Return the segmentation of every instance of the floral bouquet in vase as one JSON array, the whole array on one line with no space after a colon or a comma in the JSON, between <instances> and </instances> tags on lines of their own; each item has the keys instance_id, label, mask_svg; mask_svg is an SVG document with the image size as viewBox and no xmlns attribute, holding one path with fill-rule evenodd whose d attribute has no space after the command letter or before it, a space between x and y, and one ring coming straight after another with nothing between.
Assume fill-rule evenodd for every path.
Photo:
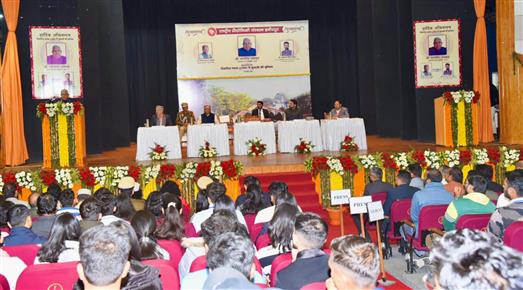
<instances>
[{"instance_id":1,"label":"floral bouquet in vase","mask_svg":"<svg viewBox=\"0 0 523 290\"><path fill-rule=\"evenodd\" d=\"M294 147L295 151L300 154L307 154L312 153L313 148L315 147L312 143L311 141L306 140L302 138L300 138L300 143Z\"/></svg>"},{"instance_id":2,"label":"floral bouquet in vase","mask_svg":"<svg viewBox=\"0 0 523 290\"><path fill-rule=\"evenodd\" d=\"M212 147L208 141L205 141L204 145L199 147L199 157L204 158L212 158L217 156L217 151L215 147Z\"/></svg>"},{"instance_id":3,"label":"floral bouquet in vase","mask_svg":"<svg viewBox=\"0 0 523 290\"><path fill-rule=\"evenodd\" d=\"M356 151L360 150L359 149L358 145L354 142L354 137L350 136L351 135L346 135L344 139L340 144L340 151L345 152Z\"/></svg>"},{"instance_id":4,"label":"floral bouquet in vase","mask_svg":"<svg viewBox=\"0 0 523 290\"><path fill-rule=\"evenodd\" d=\"M165 146L162 146L156 143L155 142L155 147L151 148L151 152L148 154L152 161L162 161L167 159L167 155L169 151L165 150Z\"/></svg>"},{"instance_id":5,"label":"floral bouquet in vase","mask_svg":"<svg viewBox=\"0 0 523 290\"><path fill-rule=\"evenodd\" d=\"M247 141L246 144L248 147L248 155L251 156L257 156L264 155L267 145L261 142L263 141L259 138L257 137L253 139Z\"/></svg>"}]
</instances>

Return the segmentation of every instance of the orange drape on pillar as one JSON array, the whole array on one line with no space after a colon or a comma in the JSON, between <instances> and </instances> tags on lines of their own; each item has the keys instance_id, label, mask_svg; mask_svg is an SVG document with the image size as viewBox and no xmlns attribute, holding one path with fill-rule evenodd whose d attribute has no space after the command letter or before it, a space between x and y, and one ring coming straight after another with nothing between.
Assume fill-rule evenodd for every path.
<instances>
[{"instance_id":1,"label":"orange drape on pillar","mask_svg":"<svg viewBox=\"0 0 523 290\"><path fill-rule=\"evenodd\" d=\"M23 163L29 158L24 133L24 125L22 101L22 95L17 43L15 32L16 31L19 12L20 0L1 0L4 14L8 29L7 39L4 54L3 64L1 69L2 83L1 92L2 90L2 110L4 118L3 128L4 134L6 165L10 165L15 166Z\"/></svg>"},{"instance_id":2,"label":"orange drape on pillar","mask_svg":"<svg viewBox=\"0 0 523 290\"><path fill-rule=\"evenodd\" d=\"M473 60L473 87L475 91L479 91L480 95L478 114L478 136L479 142L493 142L493 134L491 114L490 92L488 63L487 46L486 25L484 17L485 7L486 0L474 0L475 11L477 18L474 41Z\"/></svg>"}]
</instances>

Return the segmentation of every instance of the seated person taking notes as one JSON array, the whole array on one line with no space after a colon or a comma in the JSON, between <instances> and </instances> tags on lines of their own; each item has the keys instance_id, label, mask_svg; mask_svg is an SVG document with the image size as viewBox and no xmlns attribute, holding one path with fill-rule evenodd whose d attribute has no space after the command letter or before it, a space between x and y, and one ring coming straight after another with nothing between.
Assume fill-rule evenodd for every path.
<instances>
[{"instance_id":1,"label":"seated person taking notes","mask_svg":"<svg viewBox=\"0 0 523 290\"><path fill-rule=\"evenodd\" d=\"M153 126L172 126L173 124L172 120L170 116L170 115L164 113L164 107L160 105L157 105L155 109L155 114L151 117L152 125Z\"/></svg>"},{"instance_id":2,"label":"seated person taking notes","mask_svg":"<svg viewBox=\"0 0 523 290\"><path fill-rule=\"evenodd\" d=\"M198 121L198 124L219 124L219 122L218 118L215 114L211 112L211 106L209 105L205 105L204 108L204 113L202 114L201 115Z\"/></svg>"}]
</instances>

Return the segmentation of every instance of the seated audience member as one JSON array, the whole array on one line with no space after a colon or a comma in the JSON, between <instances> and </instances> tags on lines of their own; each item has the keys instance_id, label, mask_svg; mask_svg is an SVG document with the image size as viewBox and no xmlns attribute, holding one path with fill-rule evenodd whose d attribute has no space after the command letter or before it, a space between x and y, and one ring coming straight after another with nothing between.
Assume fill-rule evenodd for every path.
<instances>
[{"instance_id":1,"label":"seated audience member","mask_svg":"<svg viewBox=\"0 0 523 290\"><path fill-rule=\"evenodd\" d=\"M226 195L223 195L217 198L216 201L214 205L213 212L215 212L219 210L226 210L232 213L232 214L236 214L236 209L234 203L234 202L230 197Z\"/></svg>"},{"instance_id":2,"label":"seated audience member","mask_svg":"<svg viewBox=\"0 0 523 290\"><path fill-rule=\"evenodd\" d=\"M197 213L205 210L209 208L209 203L206 190L205 189L198 191L197 197L195 203L195 212L193 213Z\"/></svg>"},{"instance_id":3,"label":"seated audience member","mask_svg":"<svg viewBox=\"0 0 523 290\"><path fill-rule=\"evenodd\" d=\"M189 205L187 202L181 195L180 189L176 183L170 180L167 180L162 186L160 190L161 193L168 193L176 195L181 201L183 206L185 207L189 207ZM212 179L209 178L211 182L212 182ZM204 186L206 187L208 184Z\"/></svg>"},{"instance_id":4,"label":"seated audience member","mask_svg":"<svg viewBox=\"0 0 523 290\"><path fill-rule=\"evenodd\" d=\"M263 193L260 186L256 185L250 185L247 189L245 194L246 198L244 202L237 208L241 211L243 215L251 214L255 215L261 210L266 207L266 205L263 200Z\"/></svg>"},{"instance_id":5,"label":"seated audience member","mask_svg":"<svg viewBox=\"0 0 523 290\"><path fill-rule=\"evenodd\" d=\"M198 118L197 124L219 124L218 116L213 113L212 114L211 106L209 105L204 105L203 109L203 113L201 114L199 120Z\"/></svg>"},{"instance_id":6,"label":"seated audience member","mask_svg":"<svg viewBox=\"0 0 523 290\"><path fill-rule=\"evenodd\" d=\"M490 196L490 193L494 194L495 198L499 197L497 196L499 195L495 193L502 193L503 191L503 186L493 181L493 176L494 174L492 166L491 166L487 164L479 164L481 165L476 165L475 169L478 174L484 177L487 181L487 192L489 192L488 196Z\"/></svg>"},{"instance_id":7,"label":"seated audience member","mask_svg":"<svg viewBox=\"0 0 523 290\"><path fill-rule=\"evenodd\" d=\"M203 286L203 289L208 289L221 290L230 289L253 290L257 290L261 288L257 285L249 281L245 275L238 271L230 267L220 267L210 272Z\"/></svg>"},{"instance_id":8,"label":"seated audience member","mask_svg":"<svg viewBox=\"0 0 523 290\"><path fill-rule=\"evenodd\" d=\"M170 115L164 113L164 107L161 105L157 105L155 108L155 112L156 113L151 116L151 125L154 126L172 126L173 122Z\"/></svg>"},{"instance_id":9,"label":"seated audience member","mask_svg":"<svg viewBox=\"0 0 523 290\"><path fill-rule=\"evenodd\" d=\"M15 287L11 285L16 285L18 278L27 266L20 258L15 256L11 257L8 253L0 249L0 275L4 276L11 287L11 289L15 289ZM3 244L4 240L3 236L0 234L0 245ZM10 290L8 288L2 290Z\"/></svg>"},{"instance_id":10,"label":"seated audience member","mask_svg":"<svg viewBox=\"0 0 523 290\"><path fill-rule=\"evenodd\" d=\"M170 257L168 252L157 244L156 238L154 234L156 230L156 221L154 215L146 210L142 210L137 212L132 218L131 225L136 233L141 250L142 260L158 259L162 259L169 260Z\"/></svg>"},{"instance_id":11,"label":"seated audience member","mask_svg":"<svg viewBox=\"0 0 523 290\"><path fill-rule=\"evenodd\" d=\"M136 210L134 206L133 205L131 198L125 194L121 194L115 198L116 203L114 215L117 217L127 221L130 221L133 216L136 212Z\"/></svg>"},{"instance_id":12,"label":"seated audience member","mask_svg":"<svg viewBox=\"0 0 523 290\"><path fill-rule=\"evenodd\" d=\"M82 202L87 199L91 197L91 190L84 188L82 188L78 190L77 197L77 204L74 206L79 209L81 205Z\"/></svg>"},{"instance_id":13,"label":"seated audience member","mask_svg":"<svg viewBox=\"0 0 523 290\"><path fill-rule=\"evenodd\" d=\"M521 160L517 162L516 165L516 169L523 169L523 160Z\"/></svg>"},{"instance_id":14,"label":"seated audience member","mask_svg":"<svg viewBox=\"0 0 523 290\"><path fill-rule=\"evenodd\" d=\"M100 202L94 197L90 197L83 201L80 207L80 213L81 217L80 226L82 233L95 226L102 225L102 222L99 221L102 217L102 210Z\"/></svg>"},{"instance_id":15,"label":"seated audience member","mask_svg":"<svg viewBox=\"0 0 523 290\"><path fill-rule=\"evenodd\" d=\"M13 205L8 211L7 216L8 224L11 229L10 234L4 240L4 246L14 246L30 244L43 244L47 239L43 237L36 235L31 229L32 224L32 220L30 216L30 210L23 205Z\"/></svg>"},{"instance_id":16,"label":"seated audience member","mask_svg":"<svg viewBox=\"0 0 523 290\"><path fill-rule=\"evenodd\" d=\"M351 235L336 238L332 241L330 246L331 252L329 260L329 265L331 277L326 282L326 286L328 290L347 289L352 289L371 290L375 289L376 282L380 271L380 262L377 247L373 244L368 242L362 237Z\"/></svg>"},{"instance_id":17,"label":"seated audience member","mask_svg":"<svg viewBox=\"0 0 523 290\"><path fill-rule=\"evenodd\" d=\"M286 289L298 289L310 283L324 281L329 277L329 269L328 262L329 256L321 250L326 240L327 236L328 226L318 215L311 213L304 213L297 216L295 223L295 229L293 235L293 252L292 250L293 261L290 265L277 273L277 288Z\"/></svg>"},{"instance_id":18,"label":"seated audience member","mask_svg":"<svg viewBox=\"0 0 523 290\"><path fill-rule=\"evenodd\" d=\"M241 225L237 220L237 218L234 214L227 210L219 210L212 213L212 215L202 223L201 227L200 238L186 239L182 245L187 248L179 264L178 268L181 282L189 272L191 264L197 257L205 255L205 250L204 245L209 246L216 237L223 233L230 232L240 233L248 237L248 234L245 226Z\"/></svg>"},{"instance_id":19,"label":"seated audience member","mask_svg":"<svg viewBox=\"0 0 523 290\"><path fill-rule=\"evenodd\" d=\"M26 202L19 199L19 193L17 192L17 188L16 184L11 183L7 183L5 184L4 184L2 193L5 198L6 201L9 201L16 205L20 204L25 206L28 208L30 208L29 204Z\"/></svg>"},{"instance_id":20,"label":"seated audience member","mask_svg":"<svg viewBox=\"0 0 523 290\"><path fill-rule=\"evenodd\" d=\"M507 182L507 188L504 194L509 195L510 202L507 206L497 209L492 215L489 222L488 231L496 236L501 240L503 240L505 231L509 225L516 221L523 220L523 177L518 177L514 178L510 178Z\"/></svg>"},{"instance_id":21,"label":"seated audience member","mask_svg":"<svg viewBox=\"0 0 523 290\"><path fill-rule=\"evenodd\" d=\"M38 198L37 203L37 212L39 216L36 221L33 222L32 227L32 231L36 234L43 237L48 238L50 234L52 226L56 219L57 201L51 194L43 194Z\"/></svg>"},{"instance_id":22,"label":"seated audience member","mask_svg":"<svg viewBox=\"0 0 523 290\"><path fill-rule=\"evenodd\" d=\"M454 168L450 168L447 174L442 176L444 177L444 178L447 182L444 186L445 189L453 195L454 195L456 191L464 191L463 180L463 173L461 169L457 167L452 167Z\"/></svg>"},{"instance_id":23,"label":"seated audience member","mask_svg":"<svg viewBox=\"0 0 523 290\"><path fill-rule=\"evenodd\" d=\"M75 202L75 198L74 193L71 189L67 189L63 191L60 194L58 202L59 206L58 205L59 209L56 214L58 215L66 212L71 214L75 217L77 217L80 215L79 210L78 208L74 207Z\"/></svg>"},{"instance_id":24,"label":"seated audience member","mask_svg":"<svg viewBox=\"0 0 523 290\"><path fill-rule=\"evenodd\" d=\"M135 210L135 211L142 210L145 208L145 201L142 199L138 199L132 198L136 184L136 183L133 177L127 176L128 177L123 177L120 181L118 185L118 196L124 196L128 198L132 204L132 205Z\"/></svg>"},{"instance_id":25,"label":"seated audience member","mask_svg":"<svg viewBox=\"0 0 523 290\"><path fill-rule=\"evenodd\" d=\"M114 215L116 208L116 199L114 195L106 188L99 188L95 193L95 198L100 202L101 206L101 212L102 216L100 220L101 223L107 226L113 222L117 221L121 221L122 219Z\"/></svg>"},{"instance_id":26,"label":"seated audience member","mask_svg":"<svg viewBox=\"0 0 523 290\"><path fill-rule=\"evenodd\" d=\"M256 216L255 220L255 224L260 223L265 223L271 220L275 210L276 202L278 196L284 192L288 192L288 187L286 183L278 181L273 181L269 186L269 191L270 199L272 204L273 205L259 211Z\"/></svg>"},{"instance_id":27,"label":"seated audience member","mask_svg":"<svg viewBox=\"0 0 523 290\"><path fill-rule=\"evenodd\" d=\"M206 189L209 206L209 208L205 210L195 213L191 218L191 222L195 228L196 232L199 232L201 228L201 224L208 218L212 215L214 208L215 202L220 196L225 195L226 189L224 185L219 182L215 181L208 185ZM237 215L238 219L242 224L246 225L244 218L240 211L236 210Z\"/></svg>"},{"instance_id":28,"label":"seated audience member","mask_svg":"<svg viewBox=\"0 0 523 290\"><path fill-rule=\"evenodd\" d=\"M407 167L407 171L411 174L411 181L409 185L413 187L416 187L420 189L423 189L425 185L423 179L421 178L422 174L422 169L419 163L412 163Z\"/></svg>"},{"instance_id":29,"label":"seated audience member","mask_svg":"<svg viewBox=\"0 0 523 290\"><path fill-rule=\"evenodd\" d=\"M274 259L281 254L291 252L292 248L292 237L294 230L294 224L299 211L296 206L288 204L280 204L277 208L273 217L269 223L268 230L271 243L269 246L262 248L257 251L256 256L259 260L264 272L266 275L270 274L271 266Z\"/></svg>"},{"instance_id":30,"label":"seated audience member","mask_svg":"<svg viewBox=\"0 0 523 290\"><path fill-rule=\"evenodd\" d=\"M498 197L496 205L498 209L499 208L504 207L510 204L510 197L506 192L507 187L508 189L508 183L512 180L519 177L523 177L523 170L521 169L515 169L517 170L510 171L505 173L504 184L504 194L502 194Z\"/></svg>"},{"instance_id":31,"label":"seated audience member","mask_svg":"<svg viewBox=\"0 0 523 290\"><path fill-rule=\"evenodd\" d=\"M34 262L35 264L48 263L56 263L76 261L80 260L78 249L79 247L79 240L81 233L80 225L77 219L69 213L64 213L58 216L52 228L49 238L41 247Z\"/></svg>"},{"instance_id":32,"label":"seated audience member","mask_svg":"<svg viewBox=\"0 0 523 290\"><path fill-rule=\"evenodd\" d=\"M365 186L364 193L365 197L376 193L387 192L393 188L393 187L390 183L384 182L382 180L383 176L383 172L381 168L377 167L374 167L370 169L370 173L369 177L370 183L369 183Z\"/></svg>"},{"instance_id":33,"label":"seated audience member","mask_svg":"<svg viewBox=\"0 0 523 290\"><path fill-rule=\"evenodd\" d=\"M46 194L50 194L56 199L54 200L58 200L61 192L62 190L59 185L59 184L55 182L51 184L50 184L47 189Z\"/></svg>"},{"instance_id":34,"label":"seated audience member","mask_svg":"<svg viewBox=\"0 0 523 290\"><path fill-rule=\"evenodd\" d=\"M37 192L33 193L29 196L28 201L30 207L31 217L34 218L38 217L37 208L37 201L40 195L40 193L35 193Z\"/></svg>"},{"instance_id":35,"label":"seated audience member","mask_svg":"<svg viewBox=\"0 0 523 290\"><path fill-rule=\"evenodd\" d=\"M254 263L255 253L254 247L248 236L243 235L232 232L226 232L213 239L211 244L208 244L208 251L206 255L208 269L205 269L190 273L184 278L181 284L181 289L209 289L203 287L210 272L222 267L230 267L242 273L247 279L252 280L256 283L265 283L265 279L256 271ZM213 285L208 285L212 287Z\"/></svg>"},{"instance_id":36,"label":"seated audience member","mask_svg":"<svg viewBox=\"0 0 523 290\"><path fill-rule=\"evenodd\" d=\"M2 232L3 233L8 234L9 230L8 221L8 212L11 207L15 205L11 202L5 200L0 202L0 237Z\"/></svg>"},{"instance_id":37,"label":"seated audience member","mask_svg":"<svg viewBox=\"0 0 523 290\"><path fill-rule=\"evenodd\" d=\"M125 231L114 226L100 226L91 229L84 233L80 239L80 262L77 267L79 277L83 283L85 289L121 289L121 280L126 277L130 268L129 255L131 247L128 235Z\"/></svg>"},{"instance_id":38,"label":"seated audience member","mask_svg":"<svg viewBox=\"0 0 523 290\"><path fill-rule=\"evenodd\" d=\"M243 188L245 192L247 192L247 188L252 185L255 185L261 188L261 184L258 178L254 176L246 176L243 183ZM244 203L247 198L246 194L244 193L237 197L236 202L236 207L238 207ZM263 200L264 203L268 206L269 206L271 202L271 198L269 193L266 193L262 192Z\"/></svg>"},{"instance_id":39,"label":"seated audience member","mask_svg":"<svg viewBox=\"0 0 523 290\"><path fill-rule=\"evenodd\" d=\"M466 229L446 233L435 245L430 254L432 269L425 277L426 289L523 289L523 262L521 253L505 246L492 235L481 231Z\"/></svg>"},{"instance_id":40,"label":"seated audience member","mask_svg":"<svg viewBox=\"0 0 523 290\"><path fill-rule=\"evenodd\" d=\"M395 201L407 199L412 199L413 195L420 189L410 186L411 176L408 172L404 170L400 170L396 176L396 187L388 191L387 198L383 204L384 215L391 217L391 209L392 205ZM390 230L389 225L389 221L387 218L383 223L383 232L386 233Z\"/></svg>"},{"instance_id":41,"label":"seated audience member","mask_svg":"<svg viewBox=\"0 0 523 290\"><path fill-rule=\"evenodd\" d=\"M172 194L163 194L162 201L162 209L163 217L161 221L156 230L155 235L158 239L171 240L181 241L185 236L191 237L196 235L193 228L191 232L189 232L189 227L184 225L182 214L183 209L181 202L177 196ZM190 225L189 223L186 225Z\"/></svg>"},{"instance_id":42,"label":"seated audience member","mask_svg":"<svg viewBox=\"0 0 523 290\"><path fill-rule=\"evenodd\" d=\"M463 196L459 196L450 203L445 213L443 223L445 231L455 230L458 219L462 216L468 214L490 214L494 212L496 208L495 206L485 194L486 190L487 181L483 176L477 175L468 175L465 187L466 191Z\"/></svg>"},{"instance_id":43,"label":"seated audience member","mask_svg":"<svg viewBox=\"0 0 523 290\"><path fill-rule=\"evenodd\" d=\"M165 195L158 191L154 191L149 194L149 195L145 202L145 209L147 210L154 215L156 219L156 223L159 224L162 222L164 213L163 210L163 195Z\"/></svg>"},{"instance_id":44,"label":"seated audience member","mask_svg":"<svg viewBox=\"0 0 523 290\"><path fill-rule=\"evenodd\" d=\"M453 196L449 192L445 190L441 182L442 178L440 171L433 169L427 169L427 176L425 188L416 192L413 197L412 200L410 216L412 221L415 225L415 229L405 224L401 228L400 232L404 242L408 240L407 236L411 236L416 233L417 234L416 228L418 227L419 215L423 207L431 205L448 205L453 200ZM403 252L405 248L403 242L400 248L400 252ZM423 255L427 253L417 251L417 255Z\"/></svg>"},{"instance_id":45,"label":"seated audience member","mask_svg":"<svg viewBox=\"0 0 523 290\"><path fill-rule=\"evenodd\" d=\"M447 177L450 171L451 167L450 167L446 165L441 165L439 168L439 170L443 178L442 181L442 183L444 186L447 185Z\"/></svg>"}]
</instances>

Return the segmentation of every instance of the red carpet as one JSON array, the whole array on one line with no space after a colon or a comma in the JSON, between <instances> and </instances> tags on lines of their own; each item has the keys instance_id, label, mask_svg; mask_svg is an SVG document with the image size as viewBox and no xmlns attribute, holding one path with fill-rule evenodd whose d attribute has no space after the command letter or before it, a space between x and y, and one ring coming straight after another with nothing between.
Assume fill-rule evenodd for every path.
<instances>
[{"instance_id":1,"label":"red carpet","mask_svg":"<svg viewBox=\"0 0 523 290\"><path fill-rule=\"evenodd\" d=\"M266 174L257 174L254 176L258 177L262 185L263 191L268 191L268 187L272 181L282 181L288 184L289 191L294 194L299 204L303 211L313 212L319 214L324 220L328 219L327 213L320 205L318 201L318 196L315 190L314 184L312 181L311 175L307 173L292 172L290 173ZM357 229L352 218L348 213L344 217L344 234L357 234ZM387 273L387 279L396 282L392 285L384 288L385 289L411 289L393 276ZM329 245L331 240L341 235L341 227L329 225L328 241L325 245ZM374 242L376 238L376 234L375 230L369 230L372 239Z\"/></svg>"}]
</instances>

